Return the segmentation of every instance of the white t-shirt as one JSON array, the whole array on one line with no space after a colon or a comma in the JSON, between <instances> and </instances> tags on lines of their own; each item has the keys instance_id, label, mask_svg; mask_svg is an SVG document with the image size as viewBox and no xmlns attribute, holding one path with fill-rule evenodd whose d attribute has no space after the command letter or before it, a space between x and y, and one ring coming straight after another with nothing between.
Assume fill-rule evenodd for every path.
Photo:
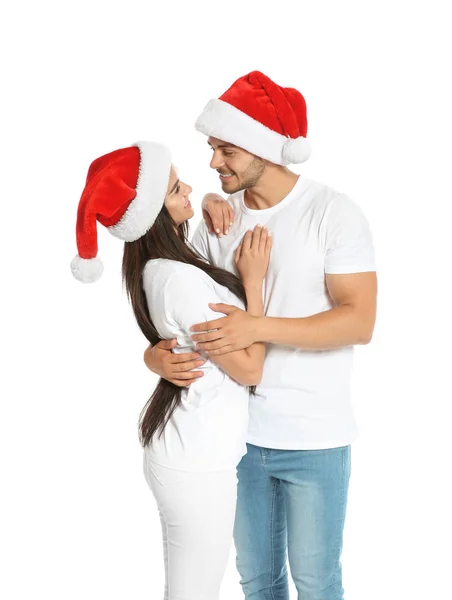
<instances>
[{"instance_id":1,"label":"white t-shirt","mask_svg":"<svg viewBox=\"0 0 452 600\"><path fill-rule=\"evenodd\" d=\"M157 431L146 450L150 459L169 468L191 471L209 471L234 469L246 451L246 437L248 422L249 394L247 389L233 380L212 361L208 360L201 368L205 374L187 388L182 388L181 404L175 411L164 429L159 440ZM244 303L225 287L218 284L202 270L194 266L167 259L154 259L147 262L143 272L143 285L152 321L162 339L177 338L177 347L173 349L173 353L192 352L196 350L189 331L190 325L225 316L208 308L208 303L228 303L244 309Z\"/></svg>"},{"instance_id":2,"label":"white t-shirt","mask_svg":"<svg viewBox=\"0 0 452 600\"><path fill-rule=\"evenodd\" d=\"M212 264L237 273L234 261L234 253L245 232L257 224L266 225L273 236L272 250L269 267L264 285L264 308L266 316L293 318L310 316L331 309L334 305L325 285L325 272L333 274L376 271L372 238L367 221L361 209L348 197L325 185L300 176L293 189L280 203L268 209L256 210L245 207L243 190L227 198L234 210L235 219L228 235L220 238L210 233L202 220L193 236L192 245ZM268 344L262 381L257 390L258 395L250 398L250 417L247 442L257 445L277 449L320 449L346 445L355 440L358 434L350 400L350 386L353 352L352 346L331 350L309 351L281 345Z\"/></svg>"}]
</instances>

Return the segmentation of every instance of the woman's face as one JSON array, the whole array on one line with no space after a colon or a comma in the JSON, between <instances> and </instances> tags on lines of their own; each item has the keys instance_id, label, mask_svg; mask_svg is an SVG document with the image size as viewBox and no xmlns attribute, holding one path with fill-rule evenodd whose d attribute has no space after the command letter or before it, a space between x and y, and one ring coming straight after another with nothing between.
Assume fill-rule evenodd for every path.
<instances>
[{"instance_id":1,"label":"woman's face","mask_svg":"<svg viewBox=\"0 0 452 600\"><path fill-rule=\"evenodd\" d=\"M192 188L179 180L176 171L172 165L169 183L165 200L165 205L171 216L178 225L179 225L189 219L195 214L189 199L189 195L192 191Z\"/></svg>"}]
</instances>

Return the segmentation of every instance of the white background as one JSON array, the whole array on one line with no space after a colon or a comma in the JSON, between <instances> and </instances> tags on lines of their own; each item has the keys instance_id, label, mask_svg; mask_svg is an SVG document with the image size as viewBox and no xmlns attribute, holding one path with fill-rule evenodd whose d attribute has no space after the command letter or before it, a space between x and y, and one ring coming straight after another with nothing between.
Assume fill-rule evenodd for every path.
<instances>
[{"instance_id":1,"label":"white background","mask_svg":"<svg viewBox=\"0 0 452 600\"><path fill-rule=\"evenodd\" d=\"M108 1L21 2L2 10L0 30L2 60L1 131L2 382L0 431L1 473L1 592L4 599L80 600L162 598L163 564L157 508L143 477L137 430L138 415L157 381L141 361L146 342L135 323L120 282L122 243L99 228L99 254L106 267L100 282L85 286L73 279L68 266L75 253L75 216L88 166L97 156L144 138L170 145L181 177L194 187L192 232L200 217L200 200L206 191L220 191L205 138L194 130L194 120L210 98L219 96L234 80L252 70L262 70L279 84L298 88L306 97L312 157L294 170L347 193L362 206L372 226L377 252L380 285L378 321L372 344L357 348L354 376L354 404L361 434L352 449L352 474L343 553L345 600L452 598L450 580L451 546L450 353L450 172L451 154L450 25L445 12L447 2L384 1L374 2L171 2ZM220 600L242 599L233 548Z\"/></svg>"}]
</instances>

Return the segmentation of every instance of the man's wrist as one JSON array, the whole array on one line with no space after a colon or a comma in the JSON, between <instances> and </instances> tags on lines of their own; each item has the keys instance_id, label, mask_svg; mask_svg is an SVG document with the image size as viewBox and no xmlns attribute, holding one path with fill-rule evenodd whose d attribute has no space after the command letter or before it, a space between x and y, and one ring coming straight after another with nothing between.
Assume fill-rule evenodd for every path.
<instances>
[{"instance_id":1,"label":"man's wrist","mask_svg":"<svg viewBox=\"0 0 452 600\"><path fill-rule=\"evenodd\" d=\"M254 343L261 342L266 342L265 337L266 319L265 314L261 316L257 316L253 317L254 321Z\"/></svg>"},{"instance_id":2,"label":"man's wrist","mask_svg":"<svg viewBox=\"0 0 452 600\"><path fill-rule=\"evenodd\" d=\"M256 334L258 337L257 341L268 343L272 343L272 324L274 324L274 318L264 315L259 318L256 324Z\"/></svg>"}]
</instances>

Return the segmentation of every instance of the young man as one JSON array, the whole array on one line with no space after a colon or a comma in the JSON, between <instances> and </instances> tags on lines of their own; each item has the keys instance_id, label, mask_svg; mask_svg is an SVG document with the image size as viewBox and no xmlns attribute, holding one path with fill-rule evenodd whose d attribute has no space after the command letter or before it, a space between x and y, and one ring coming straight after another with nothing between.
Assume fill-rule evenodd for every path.
<instances>
[{"instance_id":1,"label":"young man","mask_svg":"<svg viewBox=\"0 0 452 600\"><path fill-rule=\"evenodd\" d=\"M260 72L253 72L237 80L219 99L209 101L195 126L207 135L213 154L210 166L218 171L223 191L230 194L227 202L208 194L203 201L204 221L197 227L192 244L212 263L234 272L234 254L246 231L258 224L267 226L274 240L264 291L265 316L258 319L231 305L212 305L223 317L192 327L198 349L215 355L246 347L259 340L268 344L263 379L255 396L251 396L247 451L238 467L238 497L234 536L237 554L237 564L245 597L249 600L289 600L286 552L300 600L342 600L343 592L340 559L350 473L350 445L358 436L350 401L350 379L354 344L367 344L371 339L375 322L377 286L372 238L364 213L351 199L327 186L291 172L285 165L308 159L306 107L302 94L291 88L281 88ZM175 342L164 341L145 352L145 362L152 371L180 386L193 383L203 373L191 371L200 365L195 355L173 355L169 350Z\"/></svg>"}]
</instances>

